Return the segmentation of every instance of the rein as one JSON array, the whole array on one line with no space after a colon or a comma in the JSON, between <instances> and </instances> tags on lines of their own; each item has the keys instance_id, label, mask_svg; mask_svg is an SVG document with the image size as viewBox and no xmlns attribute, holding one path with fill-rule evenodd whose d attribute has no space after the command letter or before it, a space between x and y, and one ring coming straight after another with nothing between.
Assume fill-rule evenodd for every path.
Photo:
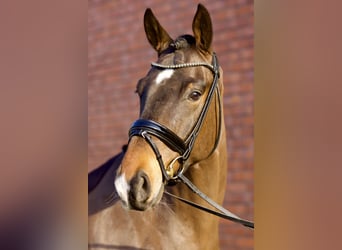
<instances>
[{"instance_id":1,"label":"rein","mask_svg":"<svg viewBox=\"0 0 342 250\"><path fill-rule=\"evenodd\" d=\"M185 185L205 201L213 207L219 211L219 212L212 210L183 198L177 196L166 191L164 191L164 193L185 203L196 208L217 216L226 219L243 225L247 227L255 229L254 228L254 222L242 219L233 213L223 207L211 199L205 194L201 191L187 178L182 174L181 173L178 177Z\"/></svg>"},{"instance_id":2,"label":"rein","mask_svg":"<svg viewBox=\"0 0 342 250\"><path fill-rule=\"evenodd\" d=\"M163 125L155 121L143 119L139 119L133 123L129 131L129 136L130 140L134 136L140 136L149 144L154 152L163 175L164 182L167 184L178 181L182 182L195 193L220 212L215 211L164 191L164 193L197 208L221 217L241 224L254 229L254 223L240 218L229 211L225 209L199 190L193 183L182 174L185 171L184 164L189 157L193 148L196 139L202 126L215 92L215 89L219 100L219 132L212 150L210 154L217 148L221 127L221 110L222 110L218 85L218 80L220 76L217 58L215 53L213 53L212 65L205 62L186 63L173 65L164 65L156 63L150 64L154 67L165 69L177 69L181 68L202 66L206 67L212 71L214 77L203 107L197 121L196 122L191 131L185 140L182 139L172 131ZM162 157L158 149L151 136L151 135L156 137L171 149L179 154L166 168L163 162ZM181 162L181 167L175 175L173 168L173 164L177 161Z\"/></svg>"}]
</instances>

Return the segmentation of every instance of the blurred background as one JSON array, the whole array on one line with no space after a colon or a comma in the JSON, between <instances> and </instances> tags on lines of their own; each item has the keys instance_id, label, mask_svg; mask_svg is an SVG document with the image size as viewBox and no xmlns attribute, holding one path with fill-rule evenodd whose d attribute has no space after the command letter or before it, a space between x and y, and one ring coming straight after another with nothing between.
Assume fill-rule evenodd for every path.
<instances>
[{"instance_id":1,"label":"blurred background","mask_svg":"<svg viewBox=\"0 0 342 250\"><path fill-rule=\"evenodd\" d=\"M118 0L114 1L94 1L88 1L88 171L93 170L112 156L118 153L127 141L128 130L133 121L138 118L139 106L138 96L134 93L137 81L147 73L150 67L150 63L156 60L157 55L146 39L143 26L143 17L145 9L150 7L161 24L173 38L186 33L192 34L192 21L197 8L198 1L171 1L167 0L133 1ZM213 47L217 54L219 62L224 72L223 76L224 84L224 116L227 134L228 170L227 185L224 206L243 218L253 220L254 160L254 109L254 20L253 1L247 0L213 1L200 1L208 10L211 16L214 32ZM232 222L221 220L220 229L220 239L221 249L240 250L253 249L253 231Z\"/></svg>"}]
</instances>

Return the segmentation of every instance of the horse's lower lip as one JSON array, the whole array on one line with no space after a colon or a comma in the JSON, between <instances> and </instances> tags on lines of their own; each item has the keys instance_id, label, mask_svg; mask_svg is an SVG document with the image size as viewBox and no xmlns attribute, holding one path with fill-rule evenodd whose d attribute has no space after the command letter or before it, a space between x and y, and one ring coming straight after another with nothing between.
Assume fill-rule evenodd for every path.
<instances>
[{"instance_id":1,"label":"horse's lower lip","mask_svg":"<svg viewBox=\"0 0 342 250\"><path fill-rule=\"evenodd\" d=\"M139 202L133 199L130 199L130 197L127 205L126 203L126 207L129 209L141 211L144 211L148 209L153 207L159 203L163 195L164 191L164 187L163 184L160 188L158 193L153 199L144 201L145 202Z\"/></svg>"},{"instance_id":2,"label":"horse's lower lip","mask_svg":"<svg viewBox=\"0 0 342 250\"><path fill-rule=\"evenodd\" d=\"M129 203L127 207L133 210L144 211L154 206L155 204L155 202L153 201L138 201L134 199L129 199Z\"/></svg>"},{"instance_id":3,"label":"horse's lower lip","mask_svg":"<svg viewBox=\"0 0 342 250\"><path fill-rule=\"evenodd\" d=\"M152 206L146 203L131 203L130 205L130 209L134 210L143 211L144 211L151 207Z\"/></svg>"}]
</instances>

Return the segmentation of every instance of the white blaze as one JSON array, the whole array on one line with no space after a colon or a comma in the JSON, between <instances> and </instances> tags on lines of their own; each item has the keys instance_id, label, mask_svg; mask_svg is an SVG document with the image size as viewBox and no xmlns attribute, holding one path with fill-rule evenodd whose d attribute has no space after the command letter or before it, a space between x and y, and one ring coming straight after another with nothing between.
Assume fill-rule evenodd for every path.
<instances>
[{"instance_id":1,"label":"white blaze","mask_svg":"<svg viewBox=\"0 0 342 250\"><path fill-rule=\"evenodd\" d=\"M163 81L171 77L174 72L174 70L172 69L166 69L159 73L156 79L156 83L157 85L161 83Z\"/></svg>"},{"instance_id":2,"label":"white blaze","mask_svg":"<svg viewBox=\"0 0 342 250\"><path fill-rule=\"evenodd\" d=\"M130 189L130 187L126 180L125 175L126 174L121 174L115 181L115 187L120 197L124 202L127 206L128 202L128 193Z\"/></svg>"}]
</instances>

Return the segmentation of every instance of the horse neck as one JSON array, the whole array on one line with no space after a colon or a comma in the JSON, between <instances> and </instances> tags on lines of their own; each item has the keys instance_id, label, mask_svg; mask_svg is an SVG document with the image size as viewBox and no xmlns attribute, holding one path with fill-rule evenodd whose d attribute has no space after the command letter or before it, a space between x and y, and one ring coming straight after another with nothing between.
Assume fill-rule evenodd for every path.
<instances>
[{"instance_id":1,"label":"horse neck","mask_svg":"<svg viewBox=\"0 0 342 250\"><path fill-rule=\"evenodd\" d=\"M226 151L226 140L225 129L223 114L221 114L221 132L219 136L219 141L216 149L211 153L215 143L219 119L218 113L218 101L216 95L211 104L198 137L196 140L194 148L189 160L191 162L195 161L197 163L190 165L185 174L190 180L194 184L203 192L218 203L222 204L224 197L226 182L227 156ZM196 233L202 236L205 230L205 232L218 230L218 219L214 216L205 213L180 202L176 201L174 205L175 214L179 214L182 218L188 222L189 227L193 227ZM171 188L171 192L182 197L205 206L209 205L199 197L186 186L180 183Z\"/></svg>"}]
</instances>

